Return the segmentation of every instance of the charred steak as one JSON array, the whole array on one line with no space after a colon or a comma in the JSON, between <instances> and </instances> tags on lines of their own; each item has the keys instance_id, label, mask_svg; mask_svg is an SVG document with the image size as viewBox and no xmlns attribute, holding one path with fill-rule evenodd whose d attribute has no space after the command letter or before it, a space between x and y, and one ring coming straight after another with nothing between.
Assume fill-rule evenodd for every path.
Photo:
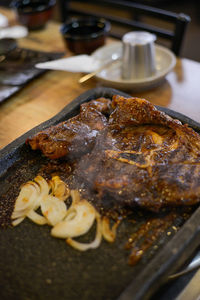
<instances>
[{"instance_id":1,"label":"charred steak","mask_svg":"<svg viewBox=\"0 0 200 300\"><path fill-rule=\"evenodd\" d=\"M80 157L79 162L74 172L75 184L77 188L81 188L86 195L90 196L96 205L108 210L115 208L140 206L140 207L158 212L163 206L192 205L200 201L200 136L192 129L178 121L157 110L153 105L144 99L134 98L125 98L118 96L114 96L112 102L112 111L107 122L105 115L91 105L85 105L78 116L68 121L70 132L72 123L76 128L76 134L81 136L81 141L87 141L87 148ZM58 139L55 133L63 127L63 123L49 129L45 133L55 148ZM34 150L38 147L33 146L33 141L38 140L39 148L49 157L53 157L44 151L45 140L41 138L44 133L40 133L28 141ZM69 139L70 133L63 131L62 139L65 145L73 144L76 139L76 148L79 142L79 138ZM94 114L94 118L101 116L95 120L95 125L91 122L87 123L82 116L82 110L84 113ZM98 134L92 135L92 143L87 131L82 129L85 124L92 130L97 130ZM69 146L65 154L76 151L75 147Z\"/></svg>"},{"instance_id":2,"label":"charred steak","mask_svg":"<svg viewBox=\"0 0 200 300\"><path fill-rule=\"evenodd\" d=\"M94 145L97 134L100 131L105 127L107 123L107 119L104 114L109 114L111 107L111 100L103 98L98 98L100 99L90 101L90 102L82 104L80 108L80 113L76 116L70 119L55 126L53 126L39 133L27 140L27 144L28 142L34 151L38 149L42 151L44 155L52 159L56 159L67 155L72 157L79 156L84 153L89 151L92 147Z\"/></svg>"}]
</instances>

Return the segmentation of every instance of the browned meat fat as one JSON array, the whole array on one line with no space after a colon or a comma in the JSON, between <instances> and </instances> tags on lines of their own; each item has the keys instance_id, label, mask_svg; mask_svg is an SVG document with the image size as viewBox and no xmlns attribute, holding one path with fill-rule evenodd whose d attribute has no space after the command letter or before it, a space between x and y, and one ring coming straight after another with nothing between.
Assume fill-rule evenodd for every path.
<instances>
[{"instance_id":1,"label":"browned meat fat","mask_svg":"<svg viewBox=\"0 0 200 300\"><path fill-rule=\"evenodd\" d=\"M119 96L114 96L112 102L112 111L108 120L95 108L91 107L92 104L83 107L84 113L88 112L96 114L97 112L101 114L101 122L96 122L95 124L99 123L98 128L98 132L92 140L92 146L86 149L87 154L82 155L74 172L75 184L77 188L81 188L94 202L97 206L101 206L105 209L120 209L123 207L132 207L139 206L146 209L158 211L165 206L190 205L197 204L200 200L200 136L192 129L178 121L157 110L153 105L144 99L134 98L126 98ZM81 113L76 118L81 122L80 126L70 120L68 122L76 127L79 137L79 131L83 136L80 137L90 144L87 131L82 130L82 125L87 123L80 120ZM54 141L53 129L49 129L50 131L45 134L51 133L51 141ZM74 143L69 138L67 133L65 143ZM66 153L70 154L75 149L68 147ZM42 149L43 141L40 140L40 149ZM76 146L80 143L77 138ZM64 126L61 123L58 127ZM93 124L88 127L92 128Z\"/></svg>"}]
</instances>

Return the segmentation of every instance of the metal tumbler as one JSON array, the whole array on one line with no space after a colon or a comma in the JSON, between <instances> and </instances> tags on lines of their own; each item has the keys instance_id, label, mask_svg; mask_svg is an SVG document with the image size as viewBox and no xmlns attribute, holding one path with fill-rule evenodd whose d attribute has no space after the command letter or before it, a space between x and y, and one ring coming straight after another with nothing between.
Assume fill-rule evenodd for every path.
<instances>
[{"instance_id":1,"label":"metal tumbler","mask_svg":"<svg viewBox=\"0 0 200 300\"><path fill-rule=\"evenodd\" d=\"M124 35L122 40L123 44L122 57L122 69L121 71L122 79L140 79L148 77L154 74L156 69L155 66L155 48L154 43L156 39L155 35L147 32L141 31L134 31L128 33Z\"/></svg>"}]
</instances>

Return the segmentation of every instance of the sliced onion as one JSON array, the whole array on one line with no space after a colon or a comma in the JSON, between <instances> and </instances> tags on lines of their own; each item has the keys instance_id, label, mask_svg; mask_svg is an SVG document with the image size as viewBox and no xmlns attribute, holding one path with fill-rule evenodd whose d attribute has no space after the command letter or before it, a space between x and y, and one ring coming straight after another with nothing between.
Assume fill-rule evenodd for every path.
<instances>
[{"instance_id":1,"label":"sliced onion","mask_svg":"<svg viewBox=\"0 0 200 300\"><path fill-rule=\"evenodd\" d=\"M72 204L73 205L80 202L80 194L78 190L71 190Z\"/></svg>"},{"instance_id":2,"label":"sliced onion","mask_svg":"<svg viewBox=\"0 0 200 300\"><path fill-rule=\"evenodd\" d=\"M27 184L23 185L20 192L15 204L14 210L12 214L11 219L21 219L19 220L14 222L14 226L22 222L20 220L24 219L30 210L37 209L39 206L38 200L39 194L39 189L36 183L32 182L27 182Z\"/></svg>"},{"instance_id":3,"label":"sliced onion","mask_svg":"<svg viewBox=\"0 0 200 300\"><path fill-rule=\"evenodd\" d=\"M52 195L64 201L65 200L70 196L70 190L66 184L58 177L60 176L53 176L52 180L50 181L50 185L52 189Z\"/></svg>"},{"instance_id":4,"label":"sliced onion","mask_svg":"<svg viewBox=\"0 0 200 300\"><path fill-rule=\"evenodd\" d=\"M38 175L39 176L35 177L34 181L39 185L40 189L40 196L39 194L40 198L39 197L38 201L41 202L41 199L44 197L42 196L48 195L51 187L50 186L48 183L42 176Z\"/></svg>"},{"instance_id":5,"label":"sliced onion","mask_svg":"<svg viewBox=\"0 0 200 300\"><path fill-rule=\"evenodd\" d=\"M72 203L68 211L64 201L69 197L70 191L68 187L58 176L54 176L49 183L41 176L37 176L34 181L30 181L23 185L16 201L14 210L11 217L13 220L12 224L15 226L19 224L27 217L37 224L42 225L47 224L52 226L51 235L58 238L64 238L69 245L76 249L83 251L96 248L100 245L103 236L107 241L112 242L116 239L116 229L119 223L117 222L110 228L109 219L105 217L101 220L99 213L95 209L87 200L80 198L80 194L78 190L71 190ZM86 234L91 228L95 220L96 218L96 232L95 239L89 243L81 243L72 239L73 238ZM36 211L40 207L43 215L38 214Z\"/></svg>"},{"instance_id":6,"label":"sliced onion","mask_svg":"<svg viewBox=\"0 0 200 300\"><path fill-rule=\"evenodd\" d=\"M85 251L90 249L94 249L98 247L99 247L100 244L102 239L102 225L100 216L97 212L96 215L96 220L97 224L96 233L95 239L90 243L81 243L74 240L70 238L69 238L66 240L67 244L68 244L74 248L81 251Z\"/></svg>"},{"instance_id":7,"label":"sliced onion","mask_svg":"<svg viewBox=\"0 0 200 300\"><path fill-rule=\"evenodd\" d=\"M56 223L61 221L64 217L66 213L66 206L63 201L63 197L66 198L69 193L69 191L66 192L67 189L62 187L66 184L60 180L58 176L53 179L54 185L54 193L58 195L62 194L60 199L49 194L51 186L42 176L36 176L34 181L30 181L23 185L20 192L15 204L14 210L12 214L11 218L14 219L13 224L15 226L21 222L26 216L36 223L42 225L48 223L51 225L55 225ZM47 214L44 217L35 212L40 206L42 206L42 210Z\"/></svg>"},{"instance_id":8,"label":"sliced onion","mask_svg":"<svg viewBox=\"0 0 200 300\"><path fill-rule=\"evenodd\" d=\"M38 224L43 224L45 223L43 217L37 214L37 219L36 216L36 212L34 215L34 210L37 210L39 207L43 196L48 194L50 188L48 184L44 178L40 176L38 176L34 179L35 181L36 182L30 181L23 185L21 189L18 197L17 197L13 213L12 214L11 219L14 219L13 224L15 226L21 222L28 214L29 218L36 222Z\"/></svg>"},{"instance_id":9,"label":"sliced onion","mask_svg":"<svg viewBox=\"0 0 200 300\"><path fill-rule=\"evenodd\" d=\"M18 218L13 221L12 220L12 225L15 226L19 225L25 218L26 217L20 217Z\"/></svg>"},{"instance_id":10,"label":"sliced onion","mask_svg":"<svg viewBox=\"0 0 200 300\"><path fill-rule=\"evenodd\" d=\"M107 217L103 217L102 220L102 232L104 239L108 241L109 242L114 242L116 237L116 230L120 222L120 221L115 222L113 226L112 227L111 229L110 226L110 221Z\"/></svg>"},{"instance_id":11,"label":"sliced onion","mask_svg":"<svg viewBox=\"0 0 200 300\"><path fill-rule=\"evenodd\" d=\"M93 206L87 201L83 199L78 202L77 201L73 202L71 206L67 212L66 216L63 221L55 225L51 232L52 236L65 239L69 237L75 237L80 236L88 232L89 230L92 226L94 222L95 218L95 210Z\"/></svg>"},{"instance_id":12,"label":"sliced onion","mask_svg":"<svg viewBox=\"0 0 200 300\"><path fill-rule=\"evenodd\" d=\"M24 219L28 213L31 209L27 209L25 210L13 211L11 218L12 219L14 220L15 219L21 218L23 215Z\"/></svg>"},{"instance_id":13,"label":"sliced onion","mask_svg":"<svg viewBox=\"0 0 200 300\"><path fill-rule=\"evenodd\" d=\"M17 212L19 212L29 210L35 207L37 203L37 198L39 194L39 191L37 185L32 182L29 182L25 185L23 185L15 203L15 208L13 209Z\"/></svg>"},{"instance_id":14,"label":"sliced onion","mask_svg":"<svg viewBox=\"0 0 200 300\"><path fill-rule=\"evenodd\" d=\"M32 210L28 212L26 216L30 219L35 223L39 225L42 225L47 224L47 219L39 214Z\"/></svg>"},{"instance_id":15,"label":"sliced onion","mask_svg":"<svg viewBox=\"0 0 200 300\"><path fill-rule=\"evenodd\" d=\"M52 196L53 195L49 195L45 197L41 203L41 209L42 213L46 218L47 219L49 224L53 226L62 221L64 217L65 217L67 212L67 208L64 202L56 197Z\"/></svg>"}]
</instances>

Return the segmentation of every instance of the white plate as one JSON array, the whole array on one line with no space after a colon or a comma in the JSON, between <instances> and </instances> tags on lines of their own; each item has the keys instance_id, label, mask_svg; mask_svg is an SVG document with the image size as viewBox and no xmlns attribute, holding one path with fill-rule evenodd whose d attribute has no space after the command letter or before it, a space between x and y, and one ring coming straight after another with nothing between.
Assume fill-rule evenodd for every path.
<instances>
[{"instance_id":1,"label":"white plate","mask_svg":"<svg viewBox=\"0 0 200 300\"><path fill-rule=\"evenodd\" d=\"M121 78L121 62L119 61L114 63L109 67L100 72L95 77L104 84L104 85L124 90L138 90L136 91L145 90L157 86L174 67L176 63L176 58L174 54L168 49L164 47L159 45L155 45L156 61L156 73L149 77L143 79L139 79L125 80ZM111 59L112 55L115 54L121 55L122 51L122 42L117 42L106 46L104 46L96 50L92 55L95 58L100 60L104 64Z\"/></svg>"}]
</instances>

